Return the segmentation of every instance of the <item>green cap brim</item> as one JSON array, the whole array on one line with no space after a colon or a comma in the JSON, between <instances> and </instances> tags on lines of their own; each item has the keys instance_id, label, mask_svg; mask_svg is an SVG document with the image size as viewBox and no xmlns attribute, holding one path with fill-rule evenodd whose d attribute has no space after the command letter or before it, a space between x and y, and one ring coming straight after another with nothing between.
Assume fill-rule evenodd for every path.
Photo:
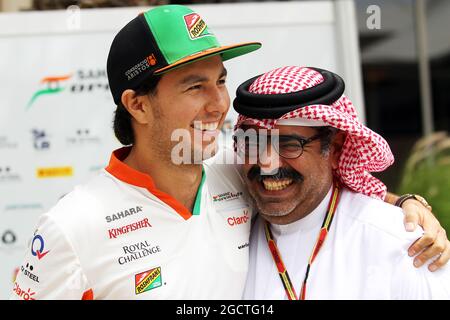
<instances>
[{"instance_id":1,"label":"green cap brim","mask_svg":"<svg viewBox=\"0 0 450 320\"><path fill-rule=\"evenodd\" d=\"M188 56L173 63L157 70L154 73L155 75L164 73L174 69L196 61L208 58L212 56L218 55L222 55L222 60L224 61L246 54L254 51L260 48L262 44L258 42L250 42L248 43L243 43L232 45L213 48Z\"/></svg>"}]
</instances>

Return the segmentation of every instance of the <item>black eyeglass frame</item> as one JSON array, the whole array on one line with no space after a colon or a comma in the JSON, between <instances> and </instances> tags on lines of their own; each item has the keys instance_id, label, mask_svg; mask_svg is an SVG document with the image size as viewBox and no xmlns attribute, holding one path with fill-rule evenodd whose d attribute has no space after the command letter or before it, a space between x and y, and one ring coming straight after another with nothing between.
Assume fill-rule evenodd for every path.
<instances>
[{"instance_id":1,"label":"black eyeglass frame","mask_svg":"<svg viewBox=\"0 0 450 320\"><path fill-rule=\"evenodd\" d=\"M330 132L324 131L325 132L320 132L312 136L307 138L296 135L264 135L270 138L270 142L277 153L279 155L283 158L288 159L294 159L298 158L303 154L305 146L310 143L318 139L320 139L330 134ZM301 147L296 152L292 152L294 156L287 156L285 152L280 151L280 146L279 141L282 139L291 140L297 140ZM267 148L268 141L266 141L266 146L261 151L260 148L259 139L261 135L257 134L245 135L233 135L235 150L239 154L238 139L243 137L244 139L249 138L253 138L255 140L255 135L258 147L258 156ZM246 150L242 150L245 156L248 156ZM276 139L271 138L276 136ZM298 156L296 153L299 151ZM242 152L239 153L242 155Z\"/></svg>"}]
</instances>

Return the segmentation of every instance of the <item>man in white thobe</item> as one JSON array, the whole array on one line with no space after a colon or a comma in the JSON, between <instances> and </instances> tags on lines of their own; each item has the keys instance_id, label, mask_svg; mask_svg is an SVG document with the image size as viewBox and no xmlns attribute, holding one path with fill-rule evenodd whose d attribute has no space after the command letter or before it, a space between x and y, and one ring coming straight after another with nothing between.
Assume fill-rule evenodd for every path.
<instances>
[{"instance_id":1,"label":"man in white thobe","mask_svg":"<svg viewBox=\"0 0 450 320\"><path fill-rule=\"evenodd\" d=\"M235 137L236 149L245 159L242 174L259 213L253 226L250 244L250 264L244 299L450 299L450 269L446 266L432 273L426 267L416 268L407 252L408 246L422 235L422 229L406 233L403 223L404 215L399 208L381 201L386 196L386 187L368 172L383 170L393 163L393 157L387 142L380 136L357 121L355 110L350 100L343 95L344 84L341 78L332 72L315 68L283 67L244 82L238 89L234 106L239 115ZM433 260L444 259L438 255Z\"/></svg>"}]
</instances>

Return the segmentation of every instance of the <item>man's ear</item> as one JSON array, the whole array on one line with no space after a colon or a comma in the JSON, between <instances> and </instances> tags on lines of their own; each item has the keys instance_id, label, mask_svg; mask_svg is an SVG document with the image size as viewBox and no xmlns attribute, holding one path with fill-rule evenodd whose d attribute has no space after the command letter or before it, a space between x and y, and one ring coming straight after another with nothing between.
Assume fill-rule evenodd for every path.
<instances>
[{"instance_id":1,"label":"man's ear","mask_svg":"<svg viewBox=\"0 0 450 320\"><path fill-rule=\"evenodd\" d=\"M122 104L135 120L138 124L147 124L149 121L149 100L147 95L137 95L135 91L130 89L126 89L122 94L121 99Z\"/></svg>"},{"instance_id":2,"label":"man's ear","mask_svg":"<svg viewBox=\"0 0 450 320\"><path fill-rule=\"evenodd\" d=\"M332 139L331 146L332 168L334 170L338 169L339 161L343 146L347 135L346 132L339 130L334 136Z\"/></svg>"}]
</instances>

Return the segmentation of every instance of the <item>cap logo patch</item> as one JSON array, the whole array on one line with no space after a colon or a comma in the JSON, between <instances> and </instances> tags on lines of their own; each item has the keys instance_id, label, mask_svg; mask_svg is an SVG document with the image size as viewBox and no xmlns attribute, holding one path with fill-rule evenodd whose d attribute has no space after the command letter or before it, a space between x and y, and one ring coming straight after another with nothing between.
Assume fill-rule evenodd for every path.
<instances>
[{"instance_id":1,"label":"cap logo patch","mask_svg":"<svg viewBox=\"0 0 450 320\"><path fill-rule=\"evenodd\" d=\"M207 27L207 26L203 19L196 13L192 13L187 15L186 16L185 14L184 19L190 38L193 40L202 36L206 35L208 33L204 34L204 33Z\"/></svg>"},{"instance_id":2,"label":"cap logo patch","mask_svg":"<svg viewBox=\"0 0 450 320\"><path fill-rule=\"evenodd\" d=\"M151 54L143 60L126 71L125 74L127 80L131 80L152 66L156 65L157 61L155 56L153 55L155 54Z\"/></svg>"}]
</instances>

